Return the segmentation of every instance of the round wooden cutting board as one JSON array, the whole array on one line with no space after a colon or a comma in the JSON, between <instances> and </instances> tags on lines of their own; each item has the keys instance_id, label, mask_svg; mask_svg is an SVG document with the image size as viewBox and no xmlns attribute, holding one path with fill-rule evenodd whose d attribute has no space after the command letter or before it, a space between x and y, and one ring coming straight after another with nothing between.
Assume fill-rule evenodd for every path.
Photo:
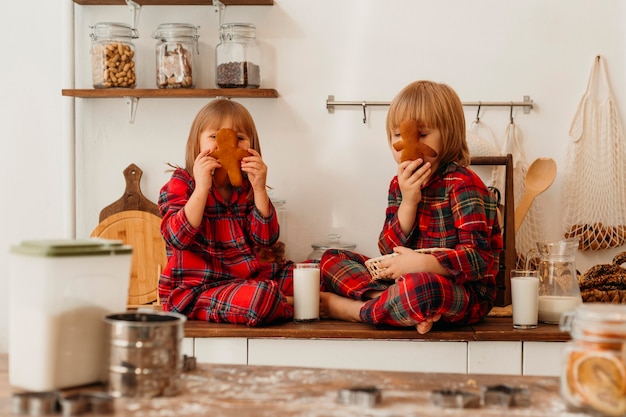
<instances>
[{"instance_id":1,"label":"round wooden cutting board","mask_svg":"<svg viewBox=\"0 0 626 417\"><path fill-rule=\"evenodd\" d=\"M161 218L149 212L137 210L127 210L113 214L102 220L90 236L124 241L124 244L131 245L133 249L130 281L128 297L128 304L131 306L148 304L152 303L158 299L157 289L159 276L167 261L164 242L160 232Z\"/></svg>"}]
</instances>

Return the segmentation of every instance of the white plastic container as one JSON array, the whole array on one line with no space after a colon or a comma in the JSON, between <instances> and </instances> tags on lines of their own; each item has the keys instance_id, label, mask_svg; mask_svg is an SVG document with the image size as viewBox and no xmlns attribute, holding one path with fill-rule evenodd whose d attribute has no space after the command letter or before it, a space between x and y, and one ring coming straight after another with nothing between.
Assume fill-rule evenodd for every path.
<instances>
[{"instance_id":1,"label":"white plastic container","mask_svg":"<svg viewBox=\"0 0 626 417\"><path fill-rule=\"evenodd\" d=\"M35 392L47 391L105 381L107 376L107 351L108 343L107 328L102 319L105 315L126 309L130 275L132 248L117 241L98 239L80 240L26 241L11 248L9 307L9 378L11 386Z\"/></svg>"}]
</instances>

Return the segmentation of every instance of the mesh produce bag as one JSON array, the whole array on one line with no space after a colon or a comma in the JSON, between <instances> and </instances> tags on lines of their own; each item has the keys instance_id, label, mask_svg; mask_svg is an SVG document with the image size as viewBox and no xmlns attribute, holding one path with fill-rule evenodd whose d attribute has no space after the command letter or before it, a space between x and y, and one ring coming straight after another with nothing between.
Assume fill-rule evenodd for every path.
<instances>
[{"instance_id":1,"label":"mesh produce bag","mask_svg":"<svg viewBox=\"0 0 626 417\"><path fill-rule=\"evenodd\" d=\"M563 200L564 208L564 234L566 238L580 237L580 250L595 250L618 247L626 242L626 152L621 123L618 112L612 96L603 59L598 55L594 61L585 93L580 102L569 132L570 142L568 146Z\"/></svg>"},{"instance_id":2,"label":"mesh produce bag","mask_svg":"<svg viewBox=\"0 0 626 417\"><path fill-rule=\"evenodd\" d=\"M536 242L544 240L543 231L544 212L541 196L537 196L531 205L524 219L515 235L515 247L517 254L516 268L525 268L526 260L526 255L531 249L535 248ZM525 180L528 170L529 164L522 146L522 134L512 119L505 131L505 142L503 150L504 154L512 153L513 161L513 183L515 207L517 207L525 191Z\"/></svg>"}]
</instances>

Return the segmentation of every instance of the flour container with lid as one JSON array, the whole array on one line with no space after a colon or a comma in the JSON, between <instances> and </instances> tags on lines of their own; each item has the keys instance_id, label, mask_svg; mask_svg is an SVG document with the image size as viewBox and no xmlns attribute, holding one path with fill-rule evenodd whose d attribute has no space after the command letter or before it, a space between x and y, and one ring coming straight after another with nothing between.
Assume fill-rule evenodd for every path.
<instances>
[{"instance_id":1,"label":"flour container with lid","mask_svg":"<svg viewBox=\"0 0 626 417\"><path fill-rule=\"evenodd\" d=\"M9 380L11 386L29 391L40 392L105 381L107 358L107 331L103 316L126 308L131 266L132 248L117 241L101 239L86 239L82 240L55 240L25 241L11 248L9 290Z\"/></svg>"}]
</instances>

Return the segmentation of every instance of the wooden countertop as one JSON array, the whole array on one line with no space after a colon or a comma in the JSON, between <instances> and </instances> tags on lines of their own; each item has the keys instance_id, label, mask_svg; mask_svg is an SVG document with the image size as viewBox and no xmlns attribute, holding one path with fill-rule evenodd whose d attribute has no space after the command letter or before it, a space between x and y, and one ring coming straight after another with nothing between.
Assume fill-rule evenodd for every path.
<instances>
[{"instance_id":1,"label":"wooden countertop","mask_svg":"<svg viewBox=\"0 0 626 417\"><path fill-rule=\"evenodd\" d=\"M484 321L476 325L462 327L442 328L435 327L431 332L421 336L414 328L398 329L377 329L370 325L361 323L353 323L331 320L322 320L316 323L300 324L289 322L261 327L252 327L190 320L185 323L185 336L198 338L211 337L275 338L352 339L388 339L411 340L453 341L570 341L569 333L559 331L558 325L540 324L537 329L523 330L513 329L511 317L487 317Z\"/></svg>"},{"instance_id":2,"label":"wooden countertop","mask_svg":"<svg viewBox=\"0 0 626 417\"><path fill-rule=\"evenodd\" d=\"M182 376L182 391L178 396L147 399L122 398L114 401L114 413L105 415L116 417L152 417L175 416L179 417L212 416L232 417L281 416L317 417L372 416L406 416L413 415L439 417L443 415L468 416L581 416L567 412L565 405L559 394L559 382L557 377L541 377L498 375L433 374L377 371L368 371L232 365L216 365L200 364L197 369ZM480 407L471 409L445 409L430 402L432 390L455 389L479 395L481 388L500 384L527 388L530 395L530 405L526 407ZM373 409L362 405L344 405L337 402L339 389L373 386L381 391L381 400ZM8 384L7 355L0 355L0 416L10 416L12 391ZM95 414L82 414L86 417Z\"/></svg>"}]
</instances>

